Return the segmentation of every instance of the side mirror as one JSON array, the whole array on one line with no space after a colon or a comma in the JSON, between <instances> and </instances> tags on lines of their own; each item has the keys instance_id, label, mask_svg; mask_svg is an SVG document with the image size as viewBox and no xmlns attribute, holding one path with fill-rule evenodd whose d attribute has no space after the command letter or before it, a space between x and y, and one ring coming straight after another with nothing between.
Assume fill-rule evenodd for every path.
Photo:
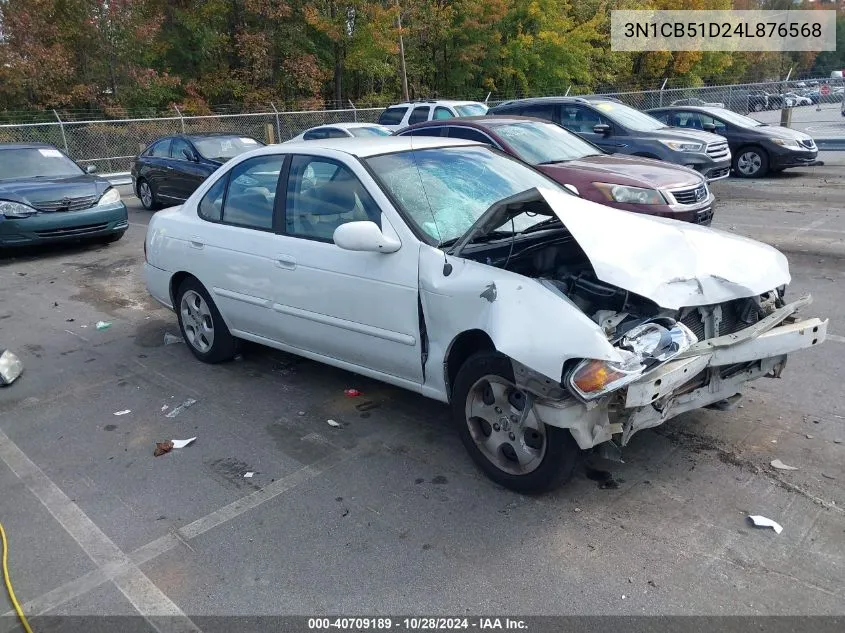
<instances>
[{"instance_id":1,"label":"side mirror","mask_svg":"<svg viewBox=\"0 0 845 633\"><path fill-rule=\"evenodd\" d=\"M84 169L85 173L89 174L93 174L97 172L98 170L96 166L96 165L91 164L93 165L87 165Z\"/></svg>"},{"instance_id":2,"label":"side mirror","mask_svg":"<svg viewBox=\"0 0 845 633\"><path fill-rule=\"evenodd\" d=\"M606 124L597 124L592 127L594 133L602 135L609 135L611 131L611 127Z\"/></svg>"},{"instance_id":3,"label":"side mirror","mask_svg":"<svg viewBox=\"0 0 845 633\"><path fill-rule=\"evenodd\" d=\"M703 129L703 130L708 132L715 133L716 129L715 125L711 123L706 123L702 125Z\"/></svg>"},{"instance_id":4,"label":"side mirror","mask_svg":"<svg viewBox=\"0 0 845 633\"><path fill-rule=\"evenodd\" d=\"M195 162L197 161L197 157L195 155L190 149L184 148L183 147L182 152L182 153L185 158L190 161Z\"/></svg>"},{"instance_id":5,"label":"side mirror","mask_svg":"<svg viewBox=\"0 0 845 633\"><path fill-rule=\"evenodd\" d=\"M563 187L570 191L572 193L576 196L580 197L580 193L579 191L574 185L570 184L564 184Z\"/></svg>"},{"instance_id":6,"label":"side mirror","mask_svg":"<svg viewBox=\"0 0 845 633\"><path fill-rule=\"evenodd\" d=\"M385 236L377 225L371 221L354 221L345 223L336 228L333 235L334 243L342 249L353 251L388 253L396 252L402 246L399 241Z\"/></svg>"}]
</instances>

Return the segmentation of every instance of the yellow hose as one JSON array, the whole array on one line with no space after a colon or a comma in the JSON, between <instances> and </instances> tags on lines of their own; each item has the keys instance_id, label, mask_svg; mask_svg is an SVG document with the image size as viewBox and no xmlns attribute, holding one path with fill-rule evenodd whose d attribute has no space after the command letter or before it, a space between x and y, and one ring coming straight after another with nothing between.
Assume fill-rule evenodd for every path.
<instances>
[{"instance_id":1,"label":"yellow hose","mask_svg":"<svg viewBox=\"0 0 845 633\"><path fill-rule=\"evenodd\" d=\"M8 545L5 531L0 521L0 540L2 540L2 570L7 591L16 612L26 632L27 633L33 633L18 601L15 595L8 569Z\"/></svg>"}]
</instances>

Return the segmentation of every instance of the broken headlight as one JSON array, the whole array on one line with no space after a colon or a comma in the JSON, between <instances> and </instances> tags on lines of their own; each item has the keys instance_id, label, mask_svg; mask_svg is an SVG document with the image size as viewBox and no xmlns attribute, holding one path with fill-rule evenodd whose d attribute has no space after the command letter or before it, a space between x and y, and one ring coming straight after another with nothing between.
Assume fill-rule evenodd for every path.
<instances>
[{"instance_id":1,"label":"broken headlight","mask_svg":"<svg viewBox=\"0 0 845 633\"><path fill-rule=\"evenodd\" d=\"M568 377L567 386L582 399L593 400L635 381L644 373L673 358L697 342L697 336L682 323L665 320L647 322L631 329L618 340L615 345L623 360L616 362L588 359L578 364Z\"/></svg>"}]
</instances>

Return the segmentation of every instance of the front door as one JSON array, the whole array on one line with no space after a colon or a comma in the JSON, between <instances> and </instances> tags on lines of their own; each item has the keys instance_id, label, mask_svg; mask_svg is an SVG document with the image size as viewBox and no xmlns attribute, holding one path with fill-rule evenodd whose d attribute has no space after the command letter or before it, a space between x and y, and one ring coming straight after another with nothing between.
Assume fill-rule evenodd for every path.
<instances>
[{"instance_id":1,"label":"front door","mask_svg":"<svg viewBox=\"0 0 845 633\"><path fill-rule=\"evenodd\" d=\"M285 196L284 234L277 236L275 297L274 308L282 319L283 343L417 383L422 382L422 370L418 296L418 251L415 244L405 244L395 253L354 252L342 249L333 243L333 231L344 222L369 220L377 223L385 234L398 239L397 234L368 191L362 179L375 186L360 165L348 165L330 158L295 154L290 163Z\"/></svg>"},{"instance_id":2,"label":"front door","mask_svg":"<svg viewBox=\"0 0 845 633\"><path fill-rule=\"evenodd\" d=\"M196 155L194 148L184 138L174 138L171 144L171 168L168 173L168 190L161 195L166 195L179 202L186 200L213 171L210 167L188 159L183 152L187 151L191 155Z\"/></svg>"}]
</instances>

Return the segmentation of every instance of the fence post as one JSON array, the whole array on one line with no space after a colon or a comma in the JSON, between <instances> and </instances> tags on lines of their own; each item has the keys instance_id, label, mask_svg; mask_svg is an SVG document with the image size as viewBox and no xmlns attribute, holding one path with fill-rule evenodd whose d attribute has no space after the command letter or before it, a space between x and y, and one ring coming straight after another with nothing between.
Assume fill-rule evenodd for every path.
<instances>
[{"instance_id":1,"label":"fence post","mask_svg":"<svg viewBox=\"0 0 845 633\"><path fill-rule=\"evenodd\" d=\"M669 78L665 78L663 83L660 89L659 100L659 106L662 107L663 105L663 96L666 84L667 84Z\"/></svg>"},{"instance_id":2,"label":"fence post","mask_svg":"<svg viewBox=\"0 0 845 633\"><path fill-rule=\"evenodd\" d=\"M60 126L61 136L62 136L65 152L65 153L69 155L69 150L63 122L55 109L52 110L52 111Z\"/></svg>"},{"instance_id":3,"label":"fence post","mask_svg":"<svg viewBox=\"0 0 845 633\"><path fill-rule=\"evenodd\" d=\"M279 112L272 101L270 104L275 114L277 133L277 137L281 143L281 134L280 119Z\"/></svg>"},{"instance_id":4,"label":"fence post","mask_svg":"<svg viewBox=\"0 0 845 633\"><path fill-rule=\"evenodd\" d=\"M568 96L571 90L571 84L570 84L564 96Z\"/></svg>"},{"instance_id":5,"label":"fence post","mask_svg":"<svg viewBox=\"0 0 845 633\"><path fill-rule=\"evenodd\" d=\"M350 106L353 110L353 118L354 122L357 122L357 109L353 102L349 99L348 98L348 102Z\"/></svg>"},{"instance_id":6,"label":"fence post","mask_svg":"<svg viewBox=\"0 0 845 633\"><path fill-rule=\"evenodd\" d=\"M181 127L182 134L185 134L185 125L183 116L178 107L178 106L175 105L173 106L177 113L180 119Z\"/></svg>"}]
</instances>

